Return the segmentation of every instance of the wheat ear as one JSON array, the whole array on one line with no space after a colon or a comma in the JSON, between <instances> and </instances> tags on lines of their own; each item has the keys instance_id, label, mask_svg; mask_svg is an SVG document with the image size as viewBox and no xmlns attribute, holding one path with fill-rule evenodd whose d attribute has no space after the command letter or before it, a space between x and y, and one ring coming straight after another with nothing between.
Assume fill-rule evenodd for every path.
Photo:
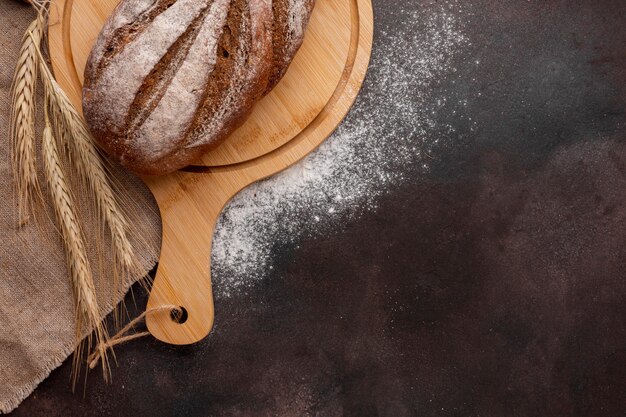
<instances>
[{"instance_id":1,"label":"wheat ear","mask_svg":"<svg viewBox=\"0 0 626 417\"><path fill-rule=\"evenodd\" d=\"M77 327L76 328L78 340L80 340L85 327L93 328L95 337L96 346L100 348L100 354L106 355L106 349L102 347L108 338L107 332L101 320L93 274L89 263L81 229L67 181L61 166L61 160L49 117L48 106L50 102L50 94L46 91L44 112L45 126L41 145L44 173L66 251L67 260L76 304ZM79 347L75 356L75 369L79 369L81 348ZM103 366L104 378L108 379L108 366ZM74 373L74 385L79 373Z\"/></svg>"},{"instance_id":2,"label":"wheat ear","mask_svg":"<svg viewBox=\"0 0 626 417\"><path fill-rule=\"evenodd\" d=\"M127 236L128 224L117 204L109 179L109 175L96 144L83 119L76 110L67 96L55 80L42 59L41 72L43 82L50 94L50 99L55 128L57 135L70 150L72 160L76 162L77 169L82 181L87 185L94 197L98 214L101 220L106 224L111 235L114 252L118 261L125 270L134 272L138 269L132 245Z\"/></svg>"},{"instance_id":3,"label":"wheat ear","mask_svg":"<svg viewBox=\"0 0 626 417\"><path fill-rule=\"evenodd\" d=\"M18 211L20 219L20 223L24 222L32 208L33 193L40 193L36 168L35 141L35 123L36 107L35 103L38 65L37 49L42 39L44 18L40 12L36 19L30 24L22 42L12 84L12 96L10 127L10 135L12 139L12 158L18 201Z\"/></svg>"}]
</instances>

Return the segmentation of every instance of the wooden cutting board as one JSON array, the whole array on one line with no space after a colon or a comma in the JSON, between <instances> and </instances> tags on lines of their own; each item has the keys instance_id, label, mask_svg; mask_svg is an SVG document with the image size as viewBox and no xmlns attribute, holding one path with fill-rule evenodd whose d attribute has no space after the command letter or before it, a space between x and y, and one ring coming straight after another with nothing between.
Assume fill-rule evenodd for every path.
<instances>
[{"instance_id":1,"label":"wooden cutting board","mask_svg":"<svg viewBox=\"0 0 626 417\"><path fill-rule=\"evenodd\" d=\"M224 205L239 191L250 184L287 168L318 147L339 124L353 103L365 77L371 53L373 30L373 13L370 0L317 0L304 43L285 77L274 91L257 104L249 120L221 146L207 154L192 167L166 176L143 178L158 203L163 223L163 238L158 270L149 299L148 308L164 305L179 305L187 311L187 319L182 323L174 321L167 312L149 315L146 323L153 336L165 342L175 344L189 344L203 339L213 327L214 313L210 273L210 255L214 227ZM80 109L83 72L90 51L105 21L120 0L53 0L50 16L49 31L50 51L56 78L76 106Z\"/></svg>"}]
</instances>

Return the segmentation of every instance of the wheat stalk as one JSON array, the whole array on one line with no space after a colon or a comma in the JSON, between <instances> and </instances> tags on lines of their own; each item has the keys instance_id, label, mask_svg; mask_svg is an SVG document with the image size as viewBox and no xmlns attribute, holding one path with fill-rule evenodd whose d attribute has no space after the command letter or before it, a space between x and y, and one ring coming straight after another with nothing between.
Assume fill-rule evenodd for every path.
<instances>
[{"instance_id":1,"label":"wheat stalk","mask_svg":"<svg viewBox=\"0 0 626 417\"><path fill-rule=\"evenodd\" d=\"M20 219L20 224L24 223L26 217L31 208L32 199L35 192L40 193L36 168L35 139L35 123L36 107L35 102L38 65L37 49L42 39L44 18L40 12L36 19L29 25L27 33L23 39L12 83L12 95L10 129L10 135L13 139L12 148L12 157L15 181L18 198L18 212Z\"/></svg>"},{"instance_id":2,"label":"wheat stalk","mask_svg":"<svg viewBox=\"0 0 626 417\"><path fill-rule=\"evenodd\" d=\"M102 347L108 338L107 332L101 321L93 275L88 259L80 225L66 178L61 167L61 160L48 113L48 107L51 103L50 91L45 91L45 97L46 105L44 109L45 126L41 145L44 173L66 251L67 259L76 303L77 317L77 324L76 331L79 338L86 324L89 328L93 328L96 339L96 346L101 348L99 353L106 356L106 349ZM75 357L75 369L79 369L76 365L80 363L80 346ZM103 366L104 378L108 378L108 366ZM73 381L75 383L79 373L75 373Z\"/></svg>"},{"instance_id":3,"label":"wheat stalk","mask_svg":"<svg viewBox=\"0 0 626 417\"><path fill-rule=\"evenodd\" d=\"M87 184L93 196L99 223L108 225L116 260L126 273L135 273L138 269L132 246L125 232L129 226L118 206L108 178L108 173L102 158L84 122L54 78L41 53L40 48L35 47L39 63L39 71L44 88L45 108L44 106L45 125L42 152L46 167L44 174L51 189L55 211L65 243L75 296L77 311L77 331L83 331L83 320L94 330L96 338L96 348L101 355L106 355L107 335L102 324L96 296L96 289L92 273L80 231L79 223L69 191L70 187L64 176L61 168L62 164L57 143L64 149L69 149L70 167L74 166L84 184ZM82 351L79 347L74 358L74 384L79 374ZM108 380L110 369L105 360L103 368L104 379ZM114 284L117 291L119 285L116 267L112 271L116 281Z\"/></svg>"},{"instance_id":4,"label":"wheat stalk","mask_svg":"<svg viewBox=\"0 0 626 417\"><path fill-rule=\"evenodd\" d=\"M141 231L136 230L125 220L126 210L133 209L133 202L114 181L110 165L98 147L81 116L54 78L41 52L47 0L35 0L32 5L37 9L38 16L28 29L14 82L15 169L18 180L18 191L27 204L32 198L33 190L41 193L37 182L34 121L36 113L34 102L35 90L38 74L44 88L44 130L41 146L43 171L57 219L58 227L64 242L76 305L77 340L81 339L86 328L94 329L94 336L88 336L89 347L95 335L96 350L103 359L103 378L107 381L111 373L106 359L108 334L102 322L97 298L93 272L90 265L75 203L72 198L71 186L86 186L92 196L88 211L100 226L98 230L108 230L111 239L114 267L106 270L101 256L102 240L99 233L95 242L100 261L100 275L113 272L114 278L114 289L117 294L121 289L118 273L126 275L137 274L141 270L128 235L132 235L135 240L142 242ZM77 380L81 367L82 341L74 357L73 385ZM64 176L64 167L78 173L79 184L75 183L71 175ZM116 194L124 203L124 207L119 206Z\"/></svg>"},{"instance_id":5,"label":"wheat stalk","mask_svg":"<svg viewBox=\"0 0 626 417\"><path fill-rule=\"evenodd\" d=\"M58 84L41 58L41 77L46 89L50 94L50 101L56 134L70 150L71 155L82 181L87 184L94 197L96 208L101 220L107 225L111 236L116 257L125 271L134 272L138 269L132 245L126 234L129 226L120 209L114 196L113 189L109 181L109 175L94 139L85 124L84 120L76 110L67 96Z\"/></svg>"}]
</instances>

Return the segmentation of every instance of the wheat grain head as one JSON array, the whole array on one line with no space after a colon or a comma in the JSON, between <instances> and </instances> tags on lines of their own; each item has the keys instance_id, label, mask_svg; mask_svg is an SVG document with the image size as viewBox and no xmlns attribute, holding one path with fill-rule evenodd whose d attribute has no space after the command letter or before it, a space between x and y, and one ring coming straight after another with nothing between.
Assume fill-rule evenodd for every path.
<instances>
[{"instance_id":1,"label":"wheat grain head","mask_svg":"<svg viewBox=\"0 0 626 417\"><path fill-rule=\"evenodd\" d=\"M12 147L11 151L18 205L19 223L23 224L28 215L33 212L33 199L35 194L41 195L37 176L35 139L36 95L38 64L38 59L37 49L42 41L44 20L43 16L40 12L36 19L29 25L28 30L22 41L11 89L11 104L10 135L12 139Z\"/></svg>"}]
</instances>

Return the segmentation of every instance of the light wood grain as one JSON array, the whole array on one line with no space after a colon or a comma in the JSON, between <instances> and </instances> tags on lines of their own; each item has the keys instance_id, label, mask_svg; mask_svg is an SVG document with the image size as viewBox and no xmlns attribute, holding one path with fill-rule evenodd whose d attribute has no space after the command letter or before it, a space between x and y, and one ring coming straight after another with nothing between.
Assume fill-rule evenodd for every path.
<instances>
[{"instance_id":1,"label":"light wood grain","mask_svg":"<svg viewBox=\"0 0 626 417\"><path fill-rule=\"evenodd\" d=\"M153 193L159 206L163 225L163 240L159 266L147 308L170 304L184 306L188 312L188 320L182 324L174 322L167 313L149 316L146 321L150 331L157 339L174 344L189 344L203 339L212 328L214 316L209 264L212 239L215 223L223 207L233 196L247 185L285 169L315 149L339 124L351 106L363 82L369 61L372 44L373 16L370 0L318 0L304 44L285 77L273 92L258 104L249 120L222 146L204 156L195 172L177 172L163 177L144 177L145 182ZM83 70L90 50L104 22L119 0L53 0L49 32L53 66L58 80L75 104L80 108Z\"/></svg>"}]
</instances>

